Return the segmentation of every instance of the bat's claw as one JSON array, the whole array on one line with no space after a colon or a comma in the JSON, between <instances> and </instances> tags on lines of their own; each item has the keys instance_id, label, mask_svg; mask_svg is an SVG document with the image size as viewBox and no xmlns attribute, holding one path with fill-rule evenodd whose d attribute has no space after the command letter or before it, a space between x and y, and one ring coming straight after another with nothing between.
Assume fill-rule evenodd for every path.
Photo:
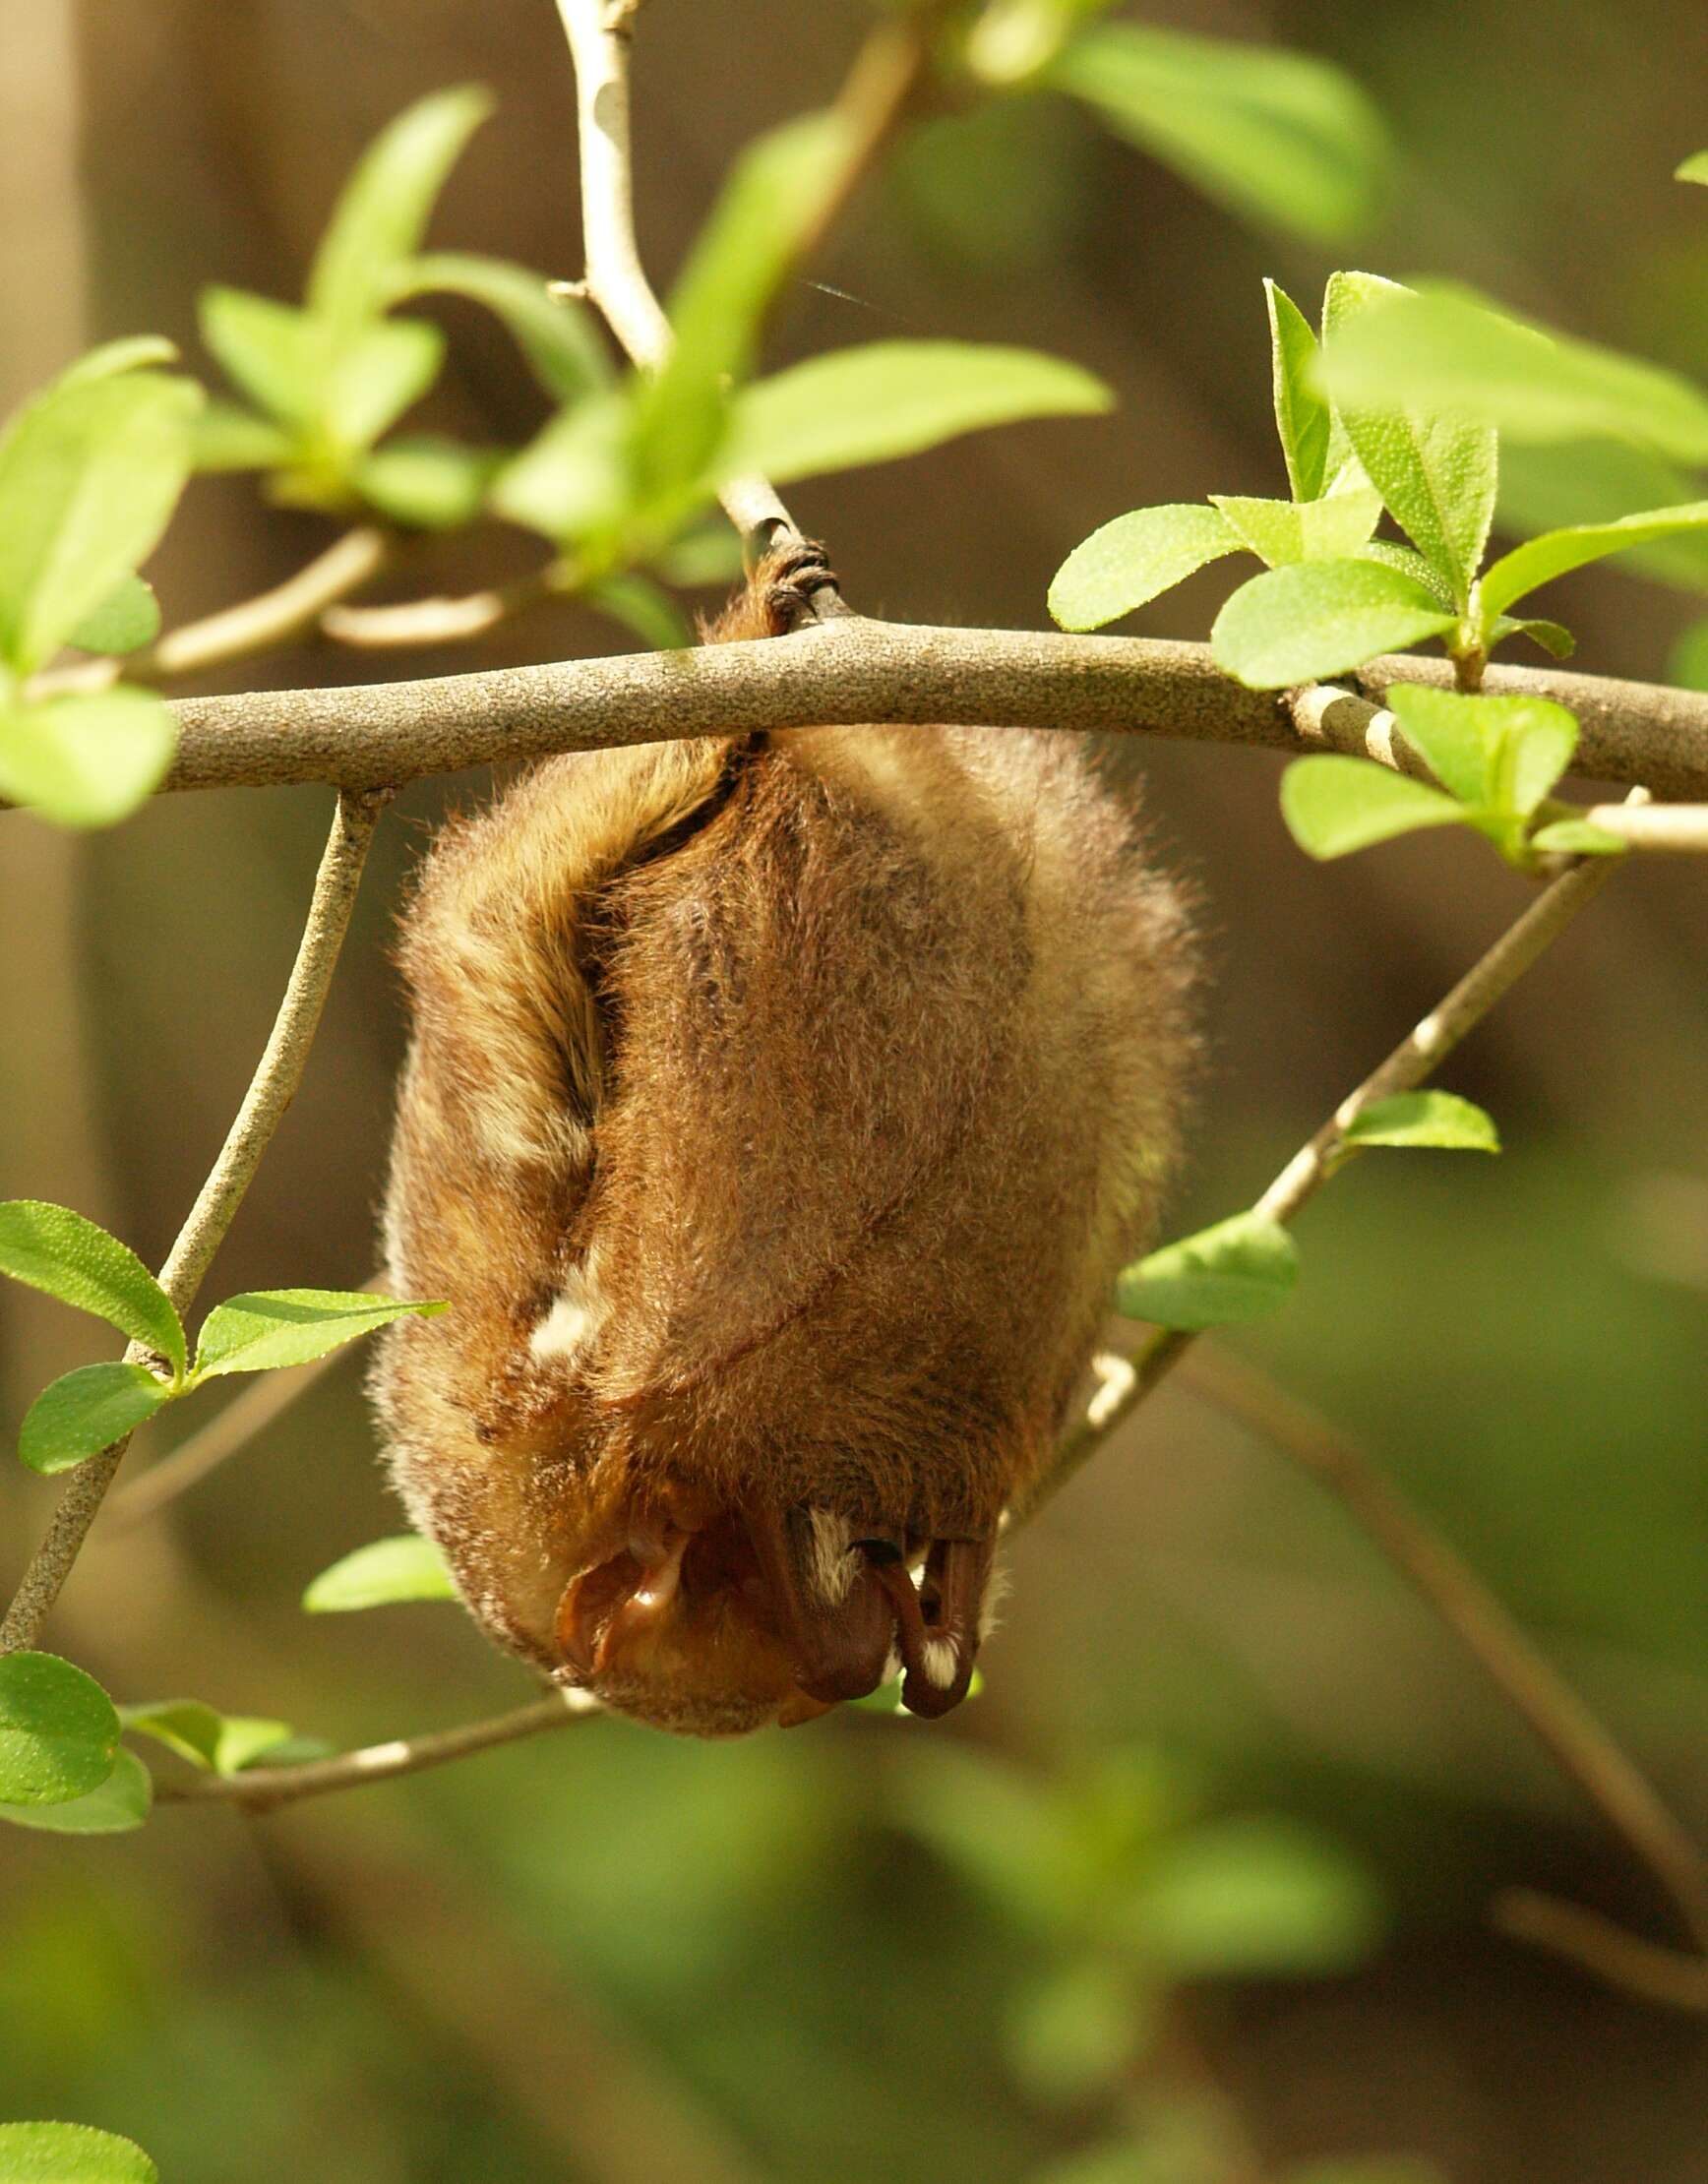
<instances>
[{"instance_id":1,"label":"bat's claw","mask_svg":"<svg viewBox=\"0 0 1708 2184\"><path fill-rule=\"evenodd\" d=\"M770 551L756 576L763 587L764 607L773 635L786 635L799 628L846 612L824 547L816 541L792 537Z\"/></svg>"}]
</instances>

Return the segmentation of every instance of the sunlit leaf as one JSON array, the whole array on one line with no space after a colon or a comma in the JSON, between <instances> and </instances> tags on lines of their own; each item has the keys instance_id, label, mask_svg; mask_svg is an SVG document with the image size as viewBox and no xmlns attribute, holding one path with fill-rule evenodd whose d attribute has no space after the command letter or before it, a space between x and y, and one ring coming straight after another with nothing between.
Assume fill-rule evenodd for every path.
<instances>
[{"instance_id":1,"label":"sunlit leaf","mask_svg":"<svg viewBox=\"0 0 1708 2184\"><path fill-rule=\"evenodd\" d=\"M1482 580L1481 594L1484 616L1491 619L1536 588L1576 568L1676 533L1708 531L1708 501L1699 501L1673 508L1637 512L1606 523L1581 525L1549 532L1524 543L1494 562Z\"/></svg>"},{"instance_id":2,"label":"sunlit leaf","mask_svg":"<svg viewBox=\"0 0 1708 2184\"><path fill-rule=\"evenodd\" d=\"M1346 1142L1375 1146L1463 1150L1497 1153L1501 1148L1494 1121L1481 1108L1459 1096L1436 1089L1425 1089L1382 1098L1362 1111L1345 1129Z\"/></svg>"},{"instance_id":3,"label":"sunlit leaf","mask_svg":"<svg viewBox=\"0 0 1708 2184\"><path fill-rule=\"evenodd\" d=\"M1249 1211L1223 1221L1150 1254L1123 1272L1117 1284L1117 1306L1125 1315L1163 1326L1192 1330L1252 1320L1269 1315L1285 1303L1298 1279L1298 1251L1291 1237L1281 1225Z\"/></svg>"},{"instance_id":4,"label":"sunlit leaf","mask_svg":"<svg viewBox=\"0 0 1708 2184\"><path fill-rule=\"evenodd\" d=\"M19 1804L64 1803L99 1787L110 1775L118 1748L119 1721L110 1699L95 1679L57 1656L25 1651L0 1657L0 1802Z\"/></svg>"},{"instance_id":5,"label":"sunlit leaf","mask_svg":"<svg viewBox=\"0 0 1708 2184\"><path fill-rule=\"evenodd\" d=\"M1033 417L1103 413L1112 403L1108 388L1079 366L1029 350L974 343L893 340L823 354L749 387L737 398L718 464L724 475L755 471L780 482L903 457L972 431Z\"/></svg>"},{"instance_id":6,"label":"sunlit leaf","mask_svg":"<svg viewBox=\"0 0 1708 2184\"><path fill-rule=\"evenodd\" d=\"M1465 602L1488 537L1497 489L1497 453L1494 427L1459 415L1407 406L1390 386L1365 396L1348 394L1330 379L1339 416L1368 476L1412 541L1449 582L1456 602ZM1412 292L1366 273L1338 273L1329 280L1325 304L1325 360L1328 371L1353 326L1407 299Z\"/></svg>"},{"instance_id":7,"label":"sunlit leaf","mask_svg":"<svg viewBox=\"0 0 1708 2184\"><path fill-rule=\"evenodd\" d=\"M1578 723L1568 709L1549 699L1516 696L1468 695L1397 683L1388 689L1387 699L1409 742L1446 788L1466 803L1487 806L1496 812L1529 816L1566 769L1577 747Z\"/></svg>"},{"instance_id":8,"label":"sunlit leaf","mask_svg":"<svg viewBox=\"0 0 1708 2184\"><path fill-rule=\"evenodd\" d=\"M288 463L297 448L293 433L233 403L216 399L209 401L197 418L192 437L194 466L198 471L210 473L276 468Z\"/></svg>"},{"instance_id":9,"label":"sunlit leaf","mask_svg":"<svg viewBox=\"0 0 1708 2184\"><path fill-rule=\"evenodd\" d=\"M1385 189L1390 156L1385 132L1370 100L1349 77L1326 61L1272 46L1193 37L1152 26L1124 23L1091 27L1068 43L1044 80L1088 101L1116 131L1168 163L1240 215L1319 241L1336 241L1369 223Z\"/></svg>"},{"instance_id":10,"label":"sunlit leaf","mask_svg":"<svg viewBox=\"0 0 1708 2184\"><path fill-rule=\"evenodd\" d=\"M296 428L308 427L323 411L334 347L328 326L300 309L251 292L216 284L203 291L199 303L199 321L204 340L234 385L271 417Z\"/></svg>"},{"instance_id":11,"label":"sunlit leaf","mask_svg":"<svg viewBox=\"0 0 1708 2184\"><path fill-rule=\"evenodd\" d=\"M309 1612L342 1612L406 1602L455 1600L459 1596L439 1548L423 1536L409 1534L377 1542L349 1553L318 1576L305 1591L302 1604Z\"/></svg>"},{"instance_id":12,"label":"sunlit leaf","mask_svg":"<svg viewBox=\"0 0 1708 2184\"><path fill-rule=\"evenodd\" d=\"M305 293L309 311L342 336L363 320L384 311L403 264L419 246L438 196L471 133L492 110L493 99L479 88L460 87L431 94L405 110L385 129L364 153L339 198L313 264Z\"/></svg>"},{"instance_id":13,"label":"sunlit leaf","mask_svg":"<svg viewBox=\"0 0 1708 2184\"><path fill-rule=\"evenodd\" d=\"M1567 659L1576 651L1576 641L1571 632L1557 622L1542 618L1497 615L1488 630L1488 641L1491 647L1513 636L1524 636L1556 659Z\"/></svg>"},{"instance_id":14,"label":"sunlit leaf","mask_svg":"<svg viewBox=\"0 0 1708 2184\"><path fill-rule=\"evenodd\" d=\"M148 691L123 687L0 707L0 794L64 826L85 828L108 826L129 816L158 785L168 769L177 743L177 726L165 702Z\"/></svg>"},{"instance_id":15,"label":"sunlit leaf","mask_svg":"<svg viewBox=\"0 0 1708 2184\"><path fill-rule=\"evenodd\" d=\"M1530 837L1531 850L1560 855L1590 855L1607 856L1627 854L1630 846L1619 836L1590 821L1581 819L1563 819L1545 825Z\"/></svg>"},{"instance_id":16,"label":"sunlit leaf","mask_svg":"<svg viewBox=\"0 0 1708 2184\"><path fill-rule=\"evenodd\" d=\"M683 614L666 592L644 576L627 571L587 586L583 594L588 604L623 624L652 650L684 649L694 643L693 632Z\"/></svg>"},{"instance_id":17,"label":"sunlit leaf","mask_svg":"<svg viewBox=\"0 0 1708 2184\"><path fill-rule=\"evenodd\" d=\"M151 367L175 363L180 353L175 343L160 335L124 336L96 346L66 367L51 384L60 391Z\"/></svg>"},{"instance_id":18,"label":"sunlit leaf","mask_svg":"<svg viewBox=\"0 0 1708 2184\"><path fill-rule=\"evenodd\" d=\"M1250 1818L1205 1823L1160 1848L1151 1870L1119 1918L1121 1934L1162 1961L1174 1978L1307 1976L1350 1970L1376 1947L1384 1930L1379 1899L1367 1877L1350 1859L1303 1829L1280 1819Z\"/></svg>"},{"instance_id":19,"label":"sunlit leaf","mask_svg":"<svg viewBox=\"0 0 1708 2184\"><path fill-rule=\"evenodd\" d=\"M1104 525L1074 549L1053 578L1048 601L1053 618L1068 631L1086 631L1101 627L1150 600L1208 563L1242 549L1242 541L1219 510L1200 504L1171 504L1132 512Z\"/></svg>"},{"instance_id":20,"label":"sunlit leaf","mask_svg":"<svg viewBox=\"0 0 1708 2184\"><path fill-rule=\"evenodd\" d=\"M467 523L478 515L492 483L505 459L501 452L468 447L453 440L423 435L396 439L361 461L352 478L358 492L384 515L399 524L428 529L450 528Z\"/></svg>"},{"instance_id":21,"label":"sunlit leaf","mask_svg":"<svg viewBox=\"0 0 1708 2184\"><path fill-rule=\"evenodd\" d=\"M544 276L505 261L472 254L437 253L411 260L400 272L395 289L395 301L436 292L457 294L486 307L505 324L545 389L562 403L608 386L613 377L607 353L583 304L573 298L553 294Z\"/></svg>"},{"instance_id":22,"label":"sunlit leaf","mask_svg":"<svg viewBox=\"0 0 1708 2184\"><path fill-rule=\"evenodd\" d=\"M437 376L445 355L445 338L438 329L422 321L381 322L361 330L334 359L326 384L324 422L327 430L345 452L366 449L425 394Z\"/></svg>"},{"instance_id":23,"label":"sunlit leaf","mask_svg":"<svg viewBox=\"0 0 1708 2184\"><path fill-rule=\"evenodd\" d=\"M1556 446L1503 445L1499 508L1501 527L1524 535L1606 522L1628 515L1688 504L1697 489L1688 470L1648 450L1610 440L1580 440ZM1708 534L1687 531L1666 535L1620 555L1619 571L1661 581L1694 594L1708 593Z\"/></svg>"},{"instance_id":24,"label":"sunlit leaf","mask_svg":"<svg viewBox=\"0 0 1708 2184\"><path fill-rule=\"evenodd\" d=\"M70 1469L120 1440L152 1416L171 1396L171 1390L141 1365L109 1361L74 1369L49 1385L30 1407L19 1433L19 1457L28 1467L46 1476Z\"/></svg>"},{"instance_id":25,"label":"sunlit leaf","mask_svg":"<svg viewBox=\"0 0 1708 2184\"><path fill-rule=\"evenodd\" d=\"M1284 773L1281 789L1281 814L1294 839L1307 854L1321 860L1333 859L1420 828L1467 822L1471 813L1450 795L1370 761L1337 754L1297 759Z\"/></svg>"},{"instance_id":26,"label":"sunlit leaf","mask_svg":"<svg viewBox=\"0 0 1708 2184\"><path fill-rule=\"evenodd\" d=\"M1333 426L1330 407L1315 387L1314 368L1318 344L1313 331L1293 302L1273 280L1264 279L1271 336L1272 388L1276 422L1294 499L1303 502L1313 501L1323 493L1328 482Z\"/></svg>"},{"instance_id":27,"label":"sunlit leaf","mask_svg":"<svg viewBox=\"0 0 1708 2184\"><path fill-rule=\"evenodd\" d=\"M1068 35L1092 15L1106 12L1114 0L987 0L966 35L959 57L972 75L993 88L1007 89L1038 74L1057 54Z\"/></svg>"},{"instance_id":28,"label":"sunlit leaf","mask_svg":"<svg viewBox=\"0 0 1708 2184\"><path fill-rule=\"evenodd\" d=\"M1375 526L1381 513L1381 498L1372 487L1303 502L1213 495L1209 497L1243 542L1272 569L1310 561L1324 561L1356 556Z\"/></svg>"},{"instance_id":29,"label":"sunlit leaf","mask_svg":"<svg viewBox=\"0 0 1708 2184\"><path fill-rule=\"evenodd\" d=\"M151 584L133 573L123 577L113 590L71 632L68 642L84 651L121 657L154 641L162 624L158 602Z\"/></svg>"},{"instance_id":30,"label":"sunlit leaf","mask_svg":"<svg viewBox=\"0 0 1708 2184\"><path fill-rule=\"evenodd\" d=\"M152 1275L130 1248L94 1223L68 1208L41 1201L16 1200L0 1203L0 1273L45 1292L78 1308L92 1313L157 1352L181 1373L185 1359L185 1338L176 1311Z\"/></svg>"},{"instance_id":31,"label":"sunlit leaf","mask_svg":"<svg viewBox=\"0 0 1708 2184\"><path fill-rule=\"evenodd\" d=\"M303 1365L391 1322L406 1316L435 1316L447 1310L444 1303L396 1301L363 1291L349 1293L295 1289L242 1295L226 1301L210 1313L201 1330L193 1374L198 1380L232 1372L275 1369Z\"/></svg>"},{"instance_id":32,"label":"sunlit leaf","mask_svg":"<svg viewBox=\"0 0 1708 2184\"><path fill-rule=\"evenodd\" d=\"M159 2184L159 2169L139 2147L124 2138L80 2125L51 2122L0 2123L0 2184Z\"/></svg>"},{"instance_id":33,"label":"sunlit leaf","mask_svg":"<svg viewBox=\"0 0 1708 2184\"><path fill-rule=\"evenodd\" d=\"M1688 156L1675 169L1675 179L1693 183L1708 184L1708 150Z\"/></svg>"},{"instance_id":34,"label":"sunlit leaf","mask_svg":"<svg viewBox=\"0 0 1708 2184\"><path fill-rule=\"evenodd\" d=\"M283 1744L292 1734L288 1724L258 1718L227 1716L201 1701L177 1700L127 1707L119 1710L123 1729L148 1735L197 1766L226 1777L238 1773L258 1757Z\"/></svg>"},{"instance_id":35,"label":"sunlit leaf","mask_svg":"<svg viewBox=\"0 0 1708 2184\"><path fill-rule=\"evenodd\" d=\"M146 1824L152 1804L152 1783L148 1771L135 1755L121 1748L105 1781L96 1788L71 1800L49 1803L0 1803L0 1821L47 1832L78 1835L105 1835L132 1831ZM0 2139L0 2184L8 2174L4 2164L4 2142ZM49 2172L57 2178L62 2171Z\"/></svg>"},{"instance_id":36,"label":"sunlit leaf","mask_svg":"<svg viewBox=\"0 0 1708 2184\"><path fill-rule=\"evenodd\" d=\"M1225 603L1213 627L1210 645L1217 664L1252 689L1281 689L1353 669L1378 654L1395 651L1453 629L1456 621L1418 580L1396 570L1365 558L1307 563L1269 571L1243 585Z\"/></svg>"},{"instance_id":37,"label":"sunlit leaf","mask_svg":"<svg viewBox=\"0 0 1708 2184\"><path fill-rule=\"evenodd\" d=\"M628 461L630 409L626 394L614 390L560 413L498 476L491 494L494 511L563 546L616 530L629 507L632 487Z\"/></svg>"}]
</instances>

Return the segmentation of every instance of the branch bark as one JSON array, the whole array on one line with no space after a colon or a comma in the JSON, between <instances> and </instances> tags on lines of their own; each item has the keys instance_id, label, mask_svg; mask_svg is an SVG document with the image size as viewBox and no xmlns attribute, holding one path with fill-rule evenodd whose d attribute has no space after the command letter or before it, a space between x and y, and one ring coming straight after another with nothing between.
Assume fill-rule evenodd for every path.
<instances>
[{"instance_id":1,"label":"branch bark","mask_svg":"<svg viewBox=\"0 0 1708 2184\"><path fill-rule=\"evenodd\" d=\"M224 1144L159 1274L160 1283L180 1314L187 1312L271 1140L299 1085L350 918L366 857L386 796L341 794L317 876L301 942L271 1036ZM0 1627L0 1655L30 1648L73 1565L128 1446L129 1436L76 1469ZM147 1355L133 1346L127 1356L137 1362Z\"/></svg>"}]
</instances>

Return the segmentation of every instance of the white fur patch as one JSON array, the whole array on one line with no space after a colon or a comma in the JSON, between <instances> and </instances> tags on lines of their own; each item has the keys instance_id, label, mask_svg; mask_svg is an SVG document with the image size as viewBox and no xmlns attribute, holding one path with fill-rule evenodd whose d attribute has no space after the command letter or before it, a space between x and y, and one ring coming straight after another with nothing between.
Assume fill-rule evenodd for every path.
<instances>
[{"instance_id":1,"label":"white fur patch","mask_svg":"<svg viewBox=\"0 0 1708 2184\"><path fill-rule=\"evenodd\" d=\"M845 1517L816 1505L808 1510L812 1534L810 1552L810 1575L815 1590L830 1607L840 1606L848 1597L857 1572L857 1559L852 1551L852 1526Z\"/></svg>"},{"instance_id":2,"label":"white fur patch","mask_svg":"<svg viewBox=\"0 0 1708 2184\"><path fill-rule=\"evenodd\" d=\"M594 1284L590 1266L572 1270L560 1292L532 1330L529 1340L529 1353L539 1362L558 1359L572 1361L595 1338L603 1324L608 1306Z\"/></svg>"},{"instance_id":3,"label":"white fur patch","mask_svg":"<svg viewBox=\"0 0 1708 2184\"><path fill-rule=\"evenodd\" d=\"M922 1665L926 1678L940 1689L946 1689L954 1682L958 1669L957 1650L954 1645L946 1640L928 1638L922 1650Z\"/></svg>"},{"instance_id":4,"label":"white fur patch","mask_svg":"<svg viewBox=\"0 0 1708 2184\"><path fill-rule=\"evenodd\" d=\"M1116 1415L1137 1380L1136 1369L1129 1360L1118 1354L1105 1352L1097 1355L1092 1359L1092 1369L1099 1384L1086 1409L1086 1422L1093 1427L1099 1427Z\"/></svg>"}]
</instances>

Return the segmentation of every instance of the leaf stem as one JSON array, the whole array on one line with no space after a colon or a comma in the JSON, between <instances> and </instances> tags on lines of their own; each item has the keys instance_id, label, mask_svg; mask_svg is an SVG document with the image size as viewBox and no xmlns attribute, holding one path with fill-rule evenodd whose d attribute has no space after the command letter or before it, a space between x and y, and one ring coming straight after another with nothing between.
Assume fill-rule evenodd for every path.
<instances>
[{"instance_id":1,"label":"leaf stem","mask_svg":"<svg viewBox=\"0 0 1708 2184\"><path fill-rule=\"evenodd\" d=\"M347 928L366 857L389 792L341 793L319 868L301 941L272 1033L226 1139L160 1271L159 1282L181 1315L187 1312L267 1148L300 1083ZM30 1647L74 1563L128 1445L128 1437L76 1469L0 1626L0 1655ZM126 1359L145 1363L146 1354L133 1345Z\"/></svg>"}]
</instances>

